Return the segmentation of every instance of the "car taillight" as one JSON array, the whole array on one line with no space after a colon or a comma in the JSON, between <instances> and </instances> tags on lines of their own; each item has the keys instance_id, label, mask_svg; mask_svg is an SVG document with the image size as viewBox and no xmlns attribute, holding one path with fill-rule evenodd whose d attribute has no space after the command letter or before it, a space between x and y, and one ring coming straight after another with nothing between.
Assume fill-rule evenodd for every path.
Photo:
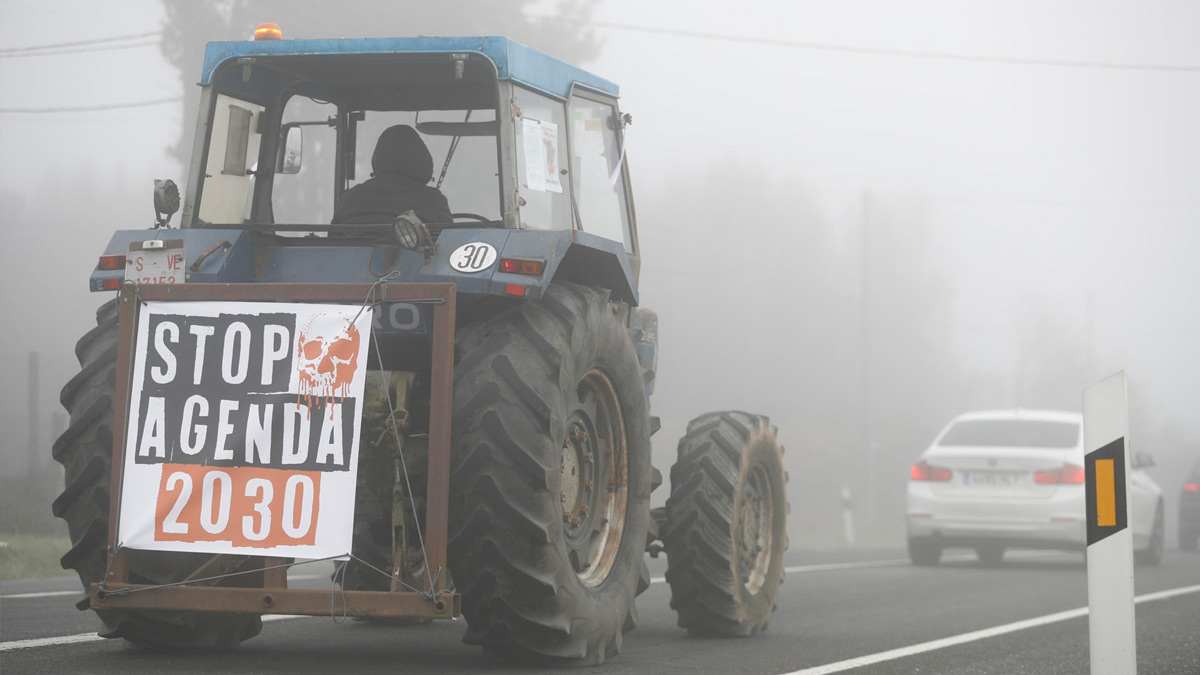
<instances>
[{"instance_id":1,"label":"car taillight","mask_svg":"<svg viewBox=\"0 0 1200 675\"><path fill-rule=\"evenodd\" d=\"M942 468L929 465L926 461L922 460L912 466L910 473L911 480L920 481L930 481L941 482L950 481L953 472L949 469Z\"/></svg>"},{"instance_id":2,"label":"car taillight","mask_svg":"<svg viewBox=\"0 0 1200 675\"><path fill-rule=\"evenodd\" d=\"M1051 471L1034 472L1034 482L1038 484L1081 484L1085 482L1085 469L1077 465L1071 463L1067 463L1058 469Z\"/></svg>"},{"instance_id":3,"label":"car taillight","mask_svg":"<svg viewBox=\"0 0 1200 675\"><path fill-rule=\"evenodd\" d=\"M1188 492L1194 492L1192 493L1200 492L1200 484L1193 482L1183 483L1183 491Z\"/></svg>"}]
</instances>

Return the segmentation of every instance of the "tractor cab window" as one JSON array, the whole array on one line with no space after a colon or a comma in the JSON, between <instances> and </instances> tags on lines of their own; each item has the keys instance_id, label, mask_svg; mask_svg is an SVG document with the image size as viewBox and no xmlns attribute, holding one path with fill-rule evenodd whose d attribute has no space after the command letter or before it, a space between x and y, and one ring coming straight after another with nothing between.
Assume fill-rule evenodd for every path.
<instances>
[{"instance_id":1,"label":"tractor cab window","mask_svg":"<svg viewBox=\"0 0 1200 675\"><path fill-rule=\"evenodd\" d=\"M261 139L259 121L264 108L256 104L220 93L216 98L215 110L211 123L212 129L205 167L205 198L200 206L199 217L206 222L240 224L245 223L248 213L248 205Z\"/></svg>"},{"instance_id":2,"label":"tractor cab window","mask_svg":"<svg viewBox=\"0 0 1200 675\"><path fill-rule=\"evenodd\" d=\"M520 87L514 87L514 99L520 115L514 119L516 138L518 199L521 227L525 229L554 230L572 229L569 195L564 188L568 165L564 107L562 103Z\"/></svg>"},{"instance_id":3,"label":"tractor cab window","mask_svg":"<svg viewBox=\"0 0 1200 675\"><path fill-rule=\"evenodd\" d=\"M299 171L293 174L276 172L270 187L271 219L274 223L295 224L314 224L330 222L334 209L334 172L336 164L337 133L335 124L337 108L334 104L301 96L293 96L285 105L282 119L283 128L300 127L302 141Z\"/></svg>"},{"instance_id":4,"label":"tractor cab window","mask_svg":"<svg viewBox=\"0 0 1200 675\"><path fill-rule=\"evenodd\" d=\"M568 103L571 144L571 183L577 206L580 229L624 244L627 251L632 252L629 213L626 203L623 157L618 135L620 126L616 111L612 105L574 96Z\"/></svg>"},{"instance_id":5,"label":"tractor cab window","mask_svg":"<svg viewBox=\"0 0 1200 675\"><path fill-rule=\"evenodd\" d=\"M207 146L197 162L196 218L206 224L282 226L279 232L318 231L336 218L349 225L392 221L391 208L405 203L394 195L402 191L438 194L437 224L500 226L503 221L499 152L498 83L494 66L485 56L453 54L375 54L287 55L226 64L214 73ZM381 173L372 164L376 144L386 129L403 124L404 144L388 143L390 163ZM369 206L353 219L343 219L342 205L347 192L371 180L374 172L388 175L353 196ZM411 149L420 148L420 177L402 159L413 155ZM563 108L559 103L558 122L562 124Z\"/></svg>"},{"instance_id":6,"label":"tractor cab window","mask_svg":"<svg viewBox=\"0 0 1200 675\"><path fill-rule=\"evenodd\" d=\"M374 166L376 148L384 131L398 124L413 128L433 158L432 175L426 185L439 191L445 198L456 221L499 224L502 220L498 179L498 127L494 108L463 110L385 111L369 111L364 113L352 136L355 140L354 178L347 181L350 187L371 179L381 167Z\"/></svg>"}]
</instances>

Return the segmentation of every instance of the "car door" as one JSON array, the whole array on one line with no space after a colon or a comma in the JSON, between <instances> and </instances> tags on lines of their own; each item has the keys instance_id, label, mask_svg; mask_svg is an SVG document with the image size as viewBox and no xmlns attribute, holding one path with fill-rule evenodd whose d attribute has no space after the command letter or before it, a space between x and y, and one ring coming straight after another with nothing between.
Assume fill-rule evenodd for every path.
<instances>
[{"instance_id":1,"label":"car door","mask_svg":"<svg viewBox=\"0 0 1200 675\"><path fill-rule=\"evenodd\" d=\"M1131 524L1135 548L1144 548L1147 544L1153 528L1155 513L1161 494L1161 490L1157 485L1142 469L1143 462L1138 461L1143 457L1135 457L1132 463L1139 468L1133 468L1130 474L1129 483L1131 507Z\"/></svg>"}]
</instances>

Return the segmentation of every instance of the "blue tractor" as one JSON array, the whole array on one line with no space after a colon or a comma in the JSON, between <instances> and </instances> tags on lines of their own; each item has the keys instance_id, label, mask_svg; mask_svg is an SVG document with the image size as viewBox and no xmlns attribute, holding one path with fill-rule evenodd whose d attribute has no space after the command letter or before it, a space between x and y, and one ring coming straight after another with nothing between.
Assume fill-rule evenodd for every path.
<instances>
[{"instance_id":1,"label":"blue tractor","mask_svg":"<svg viewBox=\"0 0 1200 675\"><path fill-rule=\"evenodd\" d=\"M73 546L62 560L91 591L80 607L94 609L105 623L101 634L151 648L226 648L258 633L263 613L330 614L329 593L286 588L287 559L119 549L111 531L121 484L114 468L121 459L125 307L142 297L233 300L269 288L274 299L356 297L367 287L375 310L355 497L352 559L336 573L344 592L336 614L406 620L466 617L465 641L505 657L600 662L619 651L623 635L637 624L635 597L651 584L644 556L666 551L672 599L681 626L698 635L751 635L764 629L776 605L787 543L785 477L775 430L763 416L727 410L698 417L681 440L666 507L651 510L650 499L662 476L651 464L650 439L659 423L649 412L658 349L656 316L639 305L639 246L623 132L632 118L619 110L617 85L503 37L284 40L268 25L252 41L209 43L200 79L200 109L184 199L170 181L156 181L154 227L115 232L90 281L91 291L117 291L75 349L83 369L61 392L72 421L53 449L66 471L66 487L53 508L69 525ZM444 196L449 218L420 209L342 218L351 188L367 181L378 138L397 125L413 130L430 152L434 171L419 182ZM437 305L413 289L452 288ZM453 321L436 328L438 305ZM181 223L169 224L182 200Z\"/></svg>"}]
</instances>

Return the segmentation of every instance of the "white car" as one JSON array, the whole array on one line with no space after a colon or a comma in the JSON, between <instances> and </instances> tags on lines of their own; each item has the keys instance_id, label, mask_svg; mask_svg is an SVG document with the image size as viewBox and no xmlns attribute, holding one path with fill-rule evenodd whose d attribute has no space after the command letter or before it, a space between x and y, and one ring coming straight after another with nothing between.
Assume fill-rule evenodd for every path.
<instances>
[{"instance_id":1,"label":"white car","mask_svg":"<svg viewBox=\"0 0 1200 675\"><path fill-rule=\"evenodd\" d=\"M966 413L952 420L911 468L908 486L906 516L909 554L914 565L937 565L945 548L973 548L983 564L999 564L1007 548L1030 548L1083 550L1086 546L1084 447L1080 413L1015 409ZM1156 565L1161 559L1163 547L1163 503L1160 488L1140 469L1154 464L1147 454L1135 452L1129 476L1133 541L1137 561Z\"/></svg>"}]
</instances>

